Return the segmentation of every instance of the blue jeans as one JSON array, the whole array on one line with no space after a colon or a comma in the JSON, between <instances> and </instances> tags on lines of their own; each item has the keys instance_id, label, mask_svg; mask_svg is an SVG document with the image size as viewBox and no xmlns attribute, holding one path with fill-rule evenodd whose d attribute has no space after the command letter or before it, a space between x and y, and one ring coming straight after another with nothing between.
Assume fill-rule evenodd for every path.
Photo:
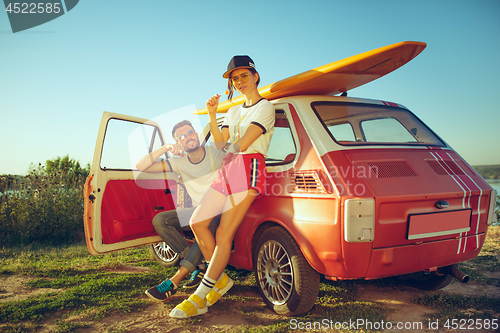
<instances>
[{"instance_id":1,"label":"blue jeans","mask_svg":"<svg viewBox=\"0 0 500 333\"><path fill-rule=\"evenodd\" d=\"M190 248L188 241L180 234L180 231L190 231L189 221L196 208L197 207L191 207L189 208L182 208L158 213L153 219L152 222L155 229L158 234L167 245L180 256L185 258L181 260L180 265L186 268L192 273L203 258L203 255L196 241ZM209 229L214 236L219 225L221 216L219 215L213 218L209 226Z\"/></svg>"}]
</instances>

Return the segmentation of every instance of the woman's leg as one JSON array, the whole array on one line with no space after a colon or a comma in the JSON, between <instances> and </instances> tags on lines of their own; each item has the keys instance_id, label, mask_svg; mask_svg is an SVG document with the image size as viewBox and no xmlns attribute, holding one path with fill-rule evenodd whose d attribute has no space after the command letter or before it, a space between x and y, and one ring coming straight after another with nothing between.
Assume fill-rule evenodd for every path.
<instances>
[{"instance_id":1,"label":"woman's leg","mask_svg":"<svg viewBox=\"0 0 500 333\"><path fill-rule=\"evenodd\" d=\"M199 247L206 261L210 261L215 247L215 239L213 234L209 228L210 223L214 217L220 214L223 210L226 200L226 196L210 187L207 192L203 197L200 203L197 207L190 220L190 226L194 234Z\"/></svg>"},{"instance_id":2,"label":"woman's leg","mask_svg":"<svg viewBox=\"0 0 500 333\"><path fill-rule=\"evenodd\" d=\"M194 294L198 299L205 300L208 306L212 305L218 301L232 286L233 282L223 271L229 260L233 238L236 231L243 220L248 210L258 195L257 191L252 189L245 192L241 192L227 198L225 207L226 209L222 214L221 219L221 223L216 235L216 246L209 265L208 270ZM236 199L239 203L235 207L231 207Z\"/></svg>"},{"instance_id":3,"label":"woman's leg","mask_svg":"<svg viewBox=\"0 0 500 333\"><path fill-rule=\"evenodd\" d=\"M222 273L229 260L232 242L235 233L253 202L258 197L258 192L253 189L248 190L250 191L237 193L226 199L219 227L217 230L217 243L213 254L211 258L208 270L198 288L189 298L178 305L171 311L170 316L177 318L184 318L206 313L209 305L213 304L226 292L230 289L233 283L227 275ZM239 202L236 206L232 207L232 202ZM197 224L206 225L205 221ZM221 275L221 280L217 281Z\"/></svg>"},{"instance_id":4,"label":"woman's leg","mask_svg":"<svg viewBox=\"0 0 500 333\"><path fill-rule=\"evenodd\" d=\"M246 192L242 192L231 195L234 198L228 198L221 217L221 221L216 233L216 244L208 270L205 275L215 280L219 278L228 263L230 256L233 238L239 226L243 220L248 210L259 194L256 190L251 189ZM232 202L239 202L236 206L232 207Z\"/></svg>"}]
</instances>

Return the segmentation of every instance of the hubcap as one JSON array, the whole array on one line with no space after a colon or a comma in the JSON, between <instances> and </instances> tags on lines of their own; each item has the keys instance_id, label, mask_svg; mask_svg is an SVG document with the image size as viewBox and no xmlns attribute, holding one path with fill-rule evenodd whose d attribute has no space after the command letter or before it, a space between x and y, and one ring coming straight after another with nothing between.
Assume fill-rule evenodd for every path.
<instances>
[{"instance_id":1,"label":"hubcap","mask_svg":"<svg viewBox=\"0 0 500 333\"><path fill-rule=\"evenodd\" d=\"M257 272L258 282L266 298L275 305L281 305L287 302L291 294L293 285L293 271L290 258L284 247L278 242L273 240L269 240L262 245L259 252L256 265L257 265Z\"/></svg>"},{"instance_id":2,"label":"hubcap","mask_svg":"<svg viewBox=\"0 0 500 333\"><path fill-rule=\"evenodd\" d=\"M157 256L163 261L167 263L174 262L172 261L176 260L178 254L171 249L165 242L161 242L154 245L154 250Z\"/></svg>"}]
</instances>

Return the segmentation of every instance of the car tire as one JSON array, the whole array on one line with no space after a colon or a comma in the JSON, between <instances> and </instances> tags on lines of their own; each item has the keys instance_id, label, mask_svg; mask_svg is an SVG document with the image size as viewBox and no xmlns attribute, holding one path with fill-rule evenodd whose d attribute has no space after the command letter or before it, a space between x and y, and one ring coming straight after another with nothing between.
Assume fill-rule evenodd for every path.
<instances>
[{"instance_id":1,"label":"car tire","mask_svg":"<svg viewBox=\"0 0 500 333\"><path fill-rule=\"evenodd\" d=\"M178 254L171 249L164 241L159 243L150 245L150 250L154 259L161 265L164 267L169 268L177 265L181 259Z\"/></svg>"},{"instance_id":2,"label":"car tire","mask_svg":"<svg viewBox=\"0 0 500 333\"><path fill-rule=\"evenodd\" d=\"M268 229L262 234L255 249L254 258L254 271L259 292L263 299L267 307L274 311L278 314L286 316L295 316L308 312L313 306L319 293L320 279L320 274L311 267L300 250L297 244L288 232L281 227L276 226Z\"/></svg>"},{"instance_id":3,"label":"car tire","mask_svg":"<svg viewBox=\"0 0 500 333\"><path fill-rule=\"evenodd\" d=\"M445 273L443 274L438 274L434 272L429 273L425 272L421 272L418 276L408 279L408 283L412 286L419 289L424 290L436 290L441 289L445 287L451 283L455 278L450 274Z\"/></svg>"}]
</instances>

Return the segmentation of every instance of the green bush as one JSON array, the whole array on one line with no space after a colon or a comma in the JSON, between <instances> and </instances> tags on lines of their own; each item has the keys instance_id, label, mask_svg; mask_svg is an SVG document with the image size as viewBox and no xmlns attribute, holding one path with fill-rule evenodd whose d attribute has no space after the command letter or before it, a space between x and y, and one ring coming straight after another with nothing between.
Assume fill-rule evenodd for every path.
<instances>
[{"instance_id":1,"label":"green bush","mask_svg":"<svg viewBox=\"0 0 500 333\"><path fill-rule=\"evenodd\" d=\"M500 225L500 195L498 196L497 197L495 211L495 212L497 216L497 221L496 225Z\"/></svg>"},{"instance_id":2,"label":"green bush","mask_svg":"<svg viewBox=\"0 0 500 333\"><path fill-rule=\"evenodd\" d=\"M66 156L47 161L45 165L31 166L27 175L22 177L0 176L0 235L0 247L35 243L56 245L78 241L83 238L83 189L86 177L89 173L90 165L83 169L79 163Z\"/></svg>"}]
</instances>

